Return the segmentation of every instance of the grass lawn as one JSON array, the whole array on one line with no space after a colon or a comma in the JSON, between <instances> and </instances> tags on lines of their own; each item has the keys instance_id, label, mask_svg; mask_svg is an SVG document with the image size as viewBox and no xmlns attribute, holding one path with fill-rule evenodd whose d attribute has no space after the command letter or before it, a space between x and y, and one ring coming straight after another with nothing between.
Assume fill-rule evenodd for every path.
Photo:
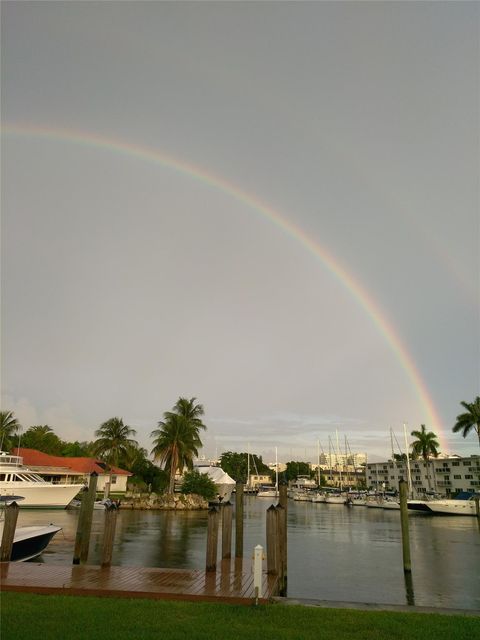
<instances>
[{"instance_id":1,"label":"grass lawn","mask_svg":"<svg viewBox=\"0 0 480 640\"><path fill-rule=\"evenodd\" d=\"M421 639L442 640L472 640L480 637L480 618L434 614L377 612L337 609L326 609L298 606L285 606L277 604L256 607L154 600L40 595L6 592L1 595L1 640L61 639L66 640L109 638L116 640L171 639L208 640L314 640L417 640Z\"/></svg>"}]
</instances>

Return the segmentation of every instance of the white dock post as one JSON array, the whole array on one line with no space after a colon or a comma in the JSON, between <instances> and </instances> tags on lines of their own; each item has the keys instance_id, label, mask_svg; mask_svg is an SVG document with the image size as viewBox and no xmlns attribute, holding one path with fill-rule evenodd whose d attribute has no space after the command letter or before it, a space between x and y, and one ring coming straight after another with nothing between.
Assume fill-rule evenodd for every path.
<instances>
[{"instance_id":1,"label":"white dock post","mask_svg":"<svg viewBox=\"0 0 480 640\"><path fill-rule=\"evenodd\" d=\"M253 569L254 575L254 587L256 603L254 604L258 604L258 599L262 597L263 594L262 589L262 575L263 559L264 557L263 552L263 548L261 545L257 545L254 549L254 565Z\"/></svg>"}]
</instances>

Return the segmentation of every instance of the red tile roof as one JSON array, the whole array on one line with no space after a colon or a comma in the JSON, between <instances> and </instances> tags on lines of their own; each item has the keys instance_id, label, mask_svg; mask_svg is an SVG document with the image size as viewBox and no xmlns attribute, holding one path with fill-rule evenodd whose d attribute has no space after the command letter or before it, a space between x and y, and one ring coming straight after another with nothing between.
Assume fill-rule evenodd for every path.
<instances>
[{"instance_id":1,"label":"red tile roof","mask_svg":"<svg viewBox=\"0 0 480 640\"><path fill-rule=\"evenodd\" d=\"M15 448L12 454L23 457L23 463L27 466L49 466L66 467L78 472L91 473L94 471L98 474L104 475L110 471L103 462L94 458L84 457L69 457L55 456L32 449L24 448ZM114 466L112 466L112 472L116 475L125 475L129 476L133 475L132 473Z\"/></svg>"}]
</instances>

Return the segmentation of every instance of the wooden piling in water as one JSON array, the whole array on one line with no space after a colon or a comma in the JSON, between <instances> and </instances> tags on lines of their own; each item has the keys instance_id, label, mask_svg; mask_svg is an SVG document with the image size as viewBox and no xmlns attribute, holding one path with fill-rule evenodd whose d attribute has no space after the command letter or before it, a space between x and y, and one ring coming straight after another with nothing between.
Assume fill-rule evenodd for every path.
<instances>
[{"instance_id":1,"label":"wooden piling in water","mask_svg":"<svg viewBox=\"0 0 480 640\"><path fill-rule=\"evenodd\" d=\"M207 540L206 563L206 572L212 572L216 571L218 535L218 523L219 513L216 507L211 507L208 512Z\"/></svg>"},{"instance_id":2,"label":"wooden piling in water","mask_svg":"<svg viewBox=\"0 0 480 640\"><path fill-rule=\"evenodd\" d=\"M74 549L73 564L77 566L81 562L85 563L88 558L89 547L91 528L98 476L94 471L90 476L88 492L83 492L82 496Z\"/></svg>"},{"instance_id":3,"label":"wooden piling in water","mask_svg":"<svg viewBox=\"0 0 480 640\"><path fill-rule=\"evenodd\" d=\"M244 507L243 502L244 486L242 482L236 482L236 492L235 526L236 530L235 541L235 558L243 558L243 527Z\"/></svg>"},{"instance_id":4,"label":"wooden piling in water","mask_svg":"<svg viewBox=\"0 0 480 640\"><path fill-rule=\"evenodd\" d=\"M232 527L233 511L232 503L228 502L222 506L222 559L226 559L231 558Z\"/></svg>"},{"instance_id":5,"label":"wooden piling in water","mask_svg":"<svg viewBox=\"0 0 480 640\"><path fill-rule=\"evenodd\" d=\"M277 575L278 573L278 560L277 556L278 548L277 540L278 536L276 509L273 504L266 510L266 542L267 564L267 573Z\"/></svg>"},{"instance_id":6,"label":"wooden piling in water","mask_svg":"<svg viewBox=\"0 0 480 640\"><path fill-rule=\"evenodd\" d=\"M480 521L480 503L479 505L480 500L479 497L475 497L474 500L475 502L476 516Z\"/></svg>"},{"instance_id":7,"label":"wooden piling in water","mask_svg":"<svg viewBox=\"0 0 480 640\"><path fill-rule=\"evenodd\" d=\"M279 582L279 596L286 596L286 510L280 503L275 507L277 523L277 538L278 560L277 559Z\"/></svg>"},{"instance_id":8,"label":"wooden piling in water","mask_svg":"<svg viewBox=\"0 0 480 640\"><path fill-rule=\"evenodd\" d=\"M281 484L279 488L279 503L283 508L285 512L284 516L283 541L282 561L283 565L283 572L282 589L284 593L280 595L287 595L288 558L288 489L287 484Z\"/></svg>"},{"instance_id":9,"label":"wooden piling in water","mask_svg":"<svg viewBox=\"0 0 480 640\"><path fill-rule=\"evenodd\" d=\"M404 572L411 572L410 542L409 537L408 508L407 504L408 496L408 484L402 479L399 484L400 500L400 511L401 521L402 541L403 563Z\"/></svg>"},{"instance_id":10,"label":"wooden piling in water","mask_svg":"<svg viewBox=\"0 0 480 640\"><path fill-rule=\"evenodd\" d=\"M4 525L1 543L0 554L0 562L9 562L11 558L14 538L18 516L19 506L14 500L13 502L5 506L5 514Z\"/></svg>"},{"instance_id":11,"label":"wooden piling in water","mask_svg":"<svg viewBox=\"0 0 480 640\"><path fill-rule=\"evenodd\" d=\"M103 568L111 566L114 539L116 526L117 514L118 510L117 505L113 503L105 507L105 517L104 534L101 565Z\"/></svg>"}]
</instances>

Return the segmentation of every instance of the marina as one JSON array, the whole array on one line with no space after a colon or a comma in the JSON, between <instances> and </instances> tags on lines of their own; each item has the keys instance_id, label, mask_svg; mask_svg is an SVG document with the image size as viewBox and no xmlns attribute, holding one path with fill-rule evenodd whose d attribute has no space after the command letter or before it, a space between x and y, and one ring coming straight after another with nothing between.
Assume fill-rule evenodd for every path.
<instances>
[{"instance_id":1,"label":"marina","mask_svg":"<svg viewBox=\"0 0 480 640\"><path fill-rule=\"evenodd\" d=\"M361 602L453 608L480 610L480 535L477 518L438 517L412 513L409 518L412 564L412 580L406 580L403 573L399 512L394 510L351 508L338 504L327 504L288 500L288 597L336 601ZM195 570L202 571L205 567L205 554L207 531L207 511L130 511L119 509L112 562L112 567L130 567ZM41 518L63 528L40 558L43 564L70 567L79 510L60 511L42 511ZM270 501L246 495L244 506L244 558L251 558L254 547L259 544L265 547L265 513ZM93 524L88 565L100 565L104 514L96 509L93 513ZM24 510L19 513L19 525L35 524L41 515L37 512Z\"/></svg>"}]
</instances>

